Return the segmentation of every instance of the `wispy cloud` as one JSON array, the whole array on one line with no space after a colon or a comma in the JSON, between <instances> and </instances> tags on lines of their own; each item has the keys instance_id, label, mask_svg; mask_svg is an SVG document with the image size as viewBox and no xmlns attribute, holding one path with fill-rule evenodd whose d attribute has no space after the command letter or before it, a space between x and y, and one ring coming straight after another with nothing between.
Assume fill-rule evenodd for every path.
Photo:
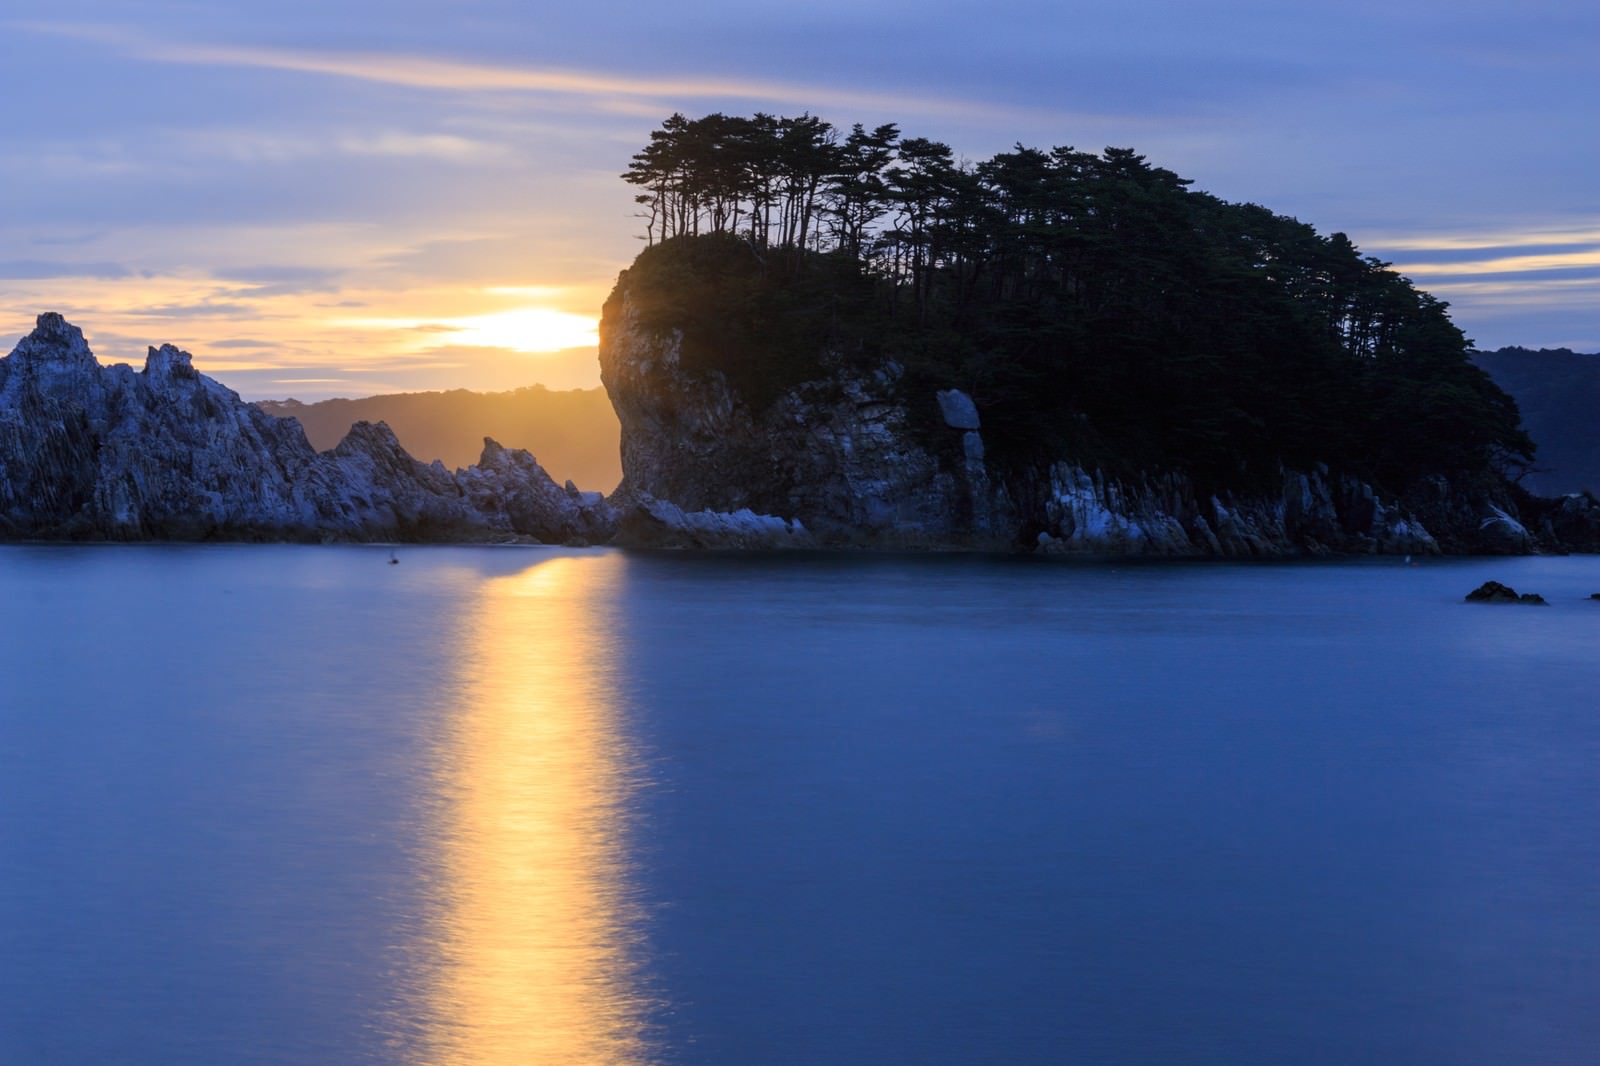
<instances>
[{"instance_id":1,"label":"wispy cloud","mask_svg":"<svg viewBox=\"0 0 1600 1066\"><path fill-rule=\"evenodd\" d=\"M349 137L340 139L337 146L347 154L387 157L419 157L467 162L480 162L495 158L506 158L512 154L505 145L488 143L452 135L388 133L370 137Z\"/></svg>"},{"instance_id":2,"label":"wispy cloud","mask_svg":"<svg viewBox=\"0 0 1600 1066\"><path fill-rule=\"evenodd\" d=\"M1563 309L1600 300L1600 276L1561 279L1533 278L1487 281L1441 282L1428 286L1430 292L1458 306L1470 304L1474 309L1538 308Z\"/></svg>"},{"instance_id":3,"label":"wispy cloud","mask_svg":"<svg viewBox=\"0 0 1600 1066\"><path fill-rule=\"evenodd\" d=\"M1365 243L1395 251L1473 251L1560 246L1600 245L1600 226L1590 227L1555 226L1544 228L1535 226L1521 229L1503 229L1431 234L1414 234L1369 238Z\"/></svg>"},{"instance_id":4,"label":"wispy cloud","mask_svg":"<svg viewBox=\"0 0 1600 1066\"><path fill-rule=\"evenodd\" d=\"M1395 264L1395 269L1404 274L1441 277L1578 270L1600 267L1600 247L1530 255L1499 256L1461 261L1421 261Z\"/></svg>"},{"instance_id":5,"label":"wispy cloud","mask_svg":"<svg viewBox=\"0 0 1600 1066\"><path fill-rule=\"evenodd\" d=\"M261 69L343 78L439 92L540 94L583 98L597 108L629 114L656 115L680 101L722 99L950 116L974 119L1027 115L1098 123L1114 116L975 102L970 100L738 77L628 76L611 71L513 65L411 54L313 50L206 43L177 43L154 40L121 27L30 22L11 24L14 29L97 42L144 60L163 63ZM1135 115L1121 115L1117 122L1139 122Z\"/></svg>"},{"instance_id":6,"label":"wispy cloud","mask_svg":"<svg viewBox=\"0 0 1600 1066\"><path fill-rule=\"evenodd\" d=\"M83 278L116 279L130 277L133 272L123 265L109 262L56 262L37 260L0 261L0 279L17 280L68 278Z\"/></svg>"}]
</instances>

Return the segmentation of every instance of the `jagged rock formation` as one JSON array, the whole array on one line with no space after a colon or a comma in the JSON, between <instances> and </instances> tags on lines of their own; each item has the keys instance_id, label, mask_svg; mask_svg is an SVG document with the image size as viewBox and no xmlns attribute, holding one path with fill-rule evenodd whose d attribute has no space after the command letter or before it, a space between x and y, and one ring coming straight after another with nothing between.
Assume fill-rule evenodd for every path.
<instances>
[{"instance_id":1,"label":"jagged rock formation","mask_svg":"<svg viewBox=\"0 0 1600 1066\"><path fill-rule=\"evenodd\" d=\"M506 449L488 437L478 464L456 473L456 485L477 513L500 516L509 527L547 542L590 543L607 541L615 531L615 515L599 492L581 492L570 479L559 488L530 453L522 449Z\"/></svg>"},{"instance_id":2,"label":"jagged rock formation","mask_svg":"<svg viewBox=\"0 0 1600 1066\"><path fill-rule=\"evenodd\" d=\"M190 355L170 346L151 348L142 372L125 365L101 367L78 330L53 312L39 316L36 329L0 362L0 536L9 539L118 539L485 540L519 537L545 540L606 539L615 519L599 496L559 490L527 453L508 453L488 440L481 466L451 474L441 464L423 465L408 455L384 424L359 423L332 452L315 452L296 421L269 416L193 368Z\"/></svg>"},{"instance_id":3,"label":"jagged rock formation","mask_svg":"<svg viewBox=\"0 0 1600 1066\"><path fill-rule=\"evenodd\" d=\"M602 379L622 424L623 480L616 494L622 542L782 546L799 542L792 531L798 523L819 546L932 547L1080 554L1252 557L1339 553L1513 552L1600 546L1600 506L1589 498L1521 503L1542 513L1530 530L1509 486L1440 484L1406 502L1384 499L1367 484L1322 468L1284 471L1276 492L1203 495L1180 473L1155 473L1135 482L1114 479L1062 456L1041 476L1005 478L988 465L979 409L959 390L941 390L921 401L934 406L947 438L920 444L893 363L868 376L838 366L829 378L793 387L759 412L742 401L720 370L686 371L679 330L646 328L629 300L626 273L606 309L600 352ZM767 516L768 539L745 520L737 536L696 536L674 513L724 514L742 511Z\"/></svg>"},{"instance_id":4,"label":"jagged rock formation","mask_svg":"<svg viewBox=\"0 0 1600 1066\"><path fill-rule=\"evenodd\" d=\"M401 393L303 403L295 400L256 401L256 405L274 416L296 418L317 451L333 449L356 421L386 422L409 453L426 463L437 458L451 468L476 464L485 434L509 446L529 449L558 483L567 479L589 488L612 491L620 479L618 428L612 409L602 389L552 390L538 384L510 391L481 393L458 388L440 392Z\"/></svg>"}]
</instances>

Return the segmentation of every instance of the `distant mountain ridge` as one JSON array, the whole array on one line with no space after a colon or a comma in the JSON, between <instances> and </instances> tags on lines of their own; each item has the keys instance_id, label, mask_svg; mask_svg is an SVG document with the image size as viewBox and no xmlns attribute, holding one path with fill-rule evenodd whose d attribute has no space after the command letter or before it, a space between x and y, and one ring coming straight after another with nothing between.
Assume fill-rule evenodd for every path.
<instances>
[{"instance_id":1,"label":"distant mountain ridge","mask_svg":"<svg viewBox=\"0 0 1600 1066\"><path fill-rule=\"evenodd\" d=\"M1588 490L1600 493L1600 354L1581 354L1565 348L1533 350L1514 345L1489 352L1475 352L1471 358L1516 400L1526 430L1538 446L1534 469L1522 481L1532 492L1552 496Z\"/></svg>"},{"instance_id":2,"label":"distant mountain ridge","mask_svg":"<svg viewBox=\"0 0 1600 1066\"><path fill-rule=\"evenodd\" d=\"M409 453L427 462L437 459L452 468L464 468L477 462L486 436L532 453L558 483L569 479L584 489L608 492L620 481L619 423L603 389L555 390L536 385L510 391L484 393L461 389L438 392L403 393L305 403L296 400L260 401L255 405L272 416L297 418L314 448L321 451L334 447L356 422L386 422Z\"/></svg>"}]
</instances>

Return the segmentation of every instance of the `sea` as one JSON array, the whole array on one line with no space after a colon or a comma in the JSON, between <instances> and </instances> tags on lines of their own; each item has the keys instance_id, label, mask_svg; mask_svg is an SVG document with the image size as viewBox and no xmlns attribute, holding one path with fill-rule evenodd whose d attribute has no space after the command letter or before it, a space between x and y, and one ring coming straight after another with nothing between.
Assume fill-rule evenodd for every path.
<instances>
[{"instance_id":1,"label":"sea","mask_svg":"<svg viewBox=\"0 0 1600 1066\"><path fill-rule=\"evenodd\" d=\"M1590 1064L1600 1061L1600 600L1600 557L1374 559L1288 563L1149 563L944 555L659 553L532 547L16 546L0 547L0 1064L463 1063L506 1064ZM1463 595L1490 578L1546 597L1548 607L1465 604Z\"/></svg>"}]
</instances>

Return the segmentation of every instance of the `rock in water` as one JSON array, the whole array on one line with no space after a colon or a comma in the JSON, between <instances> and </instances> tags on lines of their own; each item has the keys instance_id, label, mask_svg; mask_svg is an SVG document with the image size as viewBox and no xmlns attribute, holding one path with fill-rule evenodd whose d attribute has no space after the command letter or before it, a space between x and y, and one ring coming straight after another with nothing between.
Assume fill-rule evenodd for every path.
<instances>
[{"instance_id":1,"label":"rock in water","mask_svg":"<svg viewBox=\"0 0 1600 1066\"><path fill-rule=\"evenodd\" d=\"M614 529L614 513L598 498L574 498L555 486L531 457L507 459L496 473L501 489L497 494L467 492L481 480L476 467L452 476L440 464L422 465L403 450L386 424L358 423L333 451L316 453L295 420L269 416L193 368L191 356L169 345L150 349L143 370L98 364L79 330L56 313L40 314L35 330L0 362L0 537L16 539L485 540L519 536L562 540Z\"/></svg>"},{"instance_id":2,"label":"rock in water","mask_svg":"<svg viewBox=\"0 0 1600 1066\"><path fill-rule=\"evenodd\" d=\"M1487 581L1465 596L1465 602L1504 603L1519 603L1531 605L1548 605L1546 600L1539 594L1531 593L1519 594L1510 587L1495 581Z\"/></svg>"}]
</instances>

